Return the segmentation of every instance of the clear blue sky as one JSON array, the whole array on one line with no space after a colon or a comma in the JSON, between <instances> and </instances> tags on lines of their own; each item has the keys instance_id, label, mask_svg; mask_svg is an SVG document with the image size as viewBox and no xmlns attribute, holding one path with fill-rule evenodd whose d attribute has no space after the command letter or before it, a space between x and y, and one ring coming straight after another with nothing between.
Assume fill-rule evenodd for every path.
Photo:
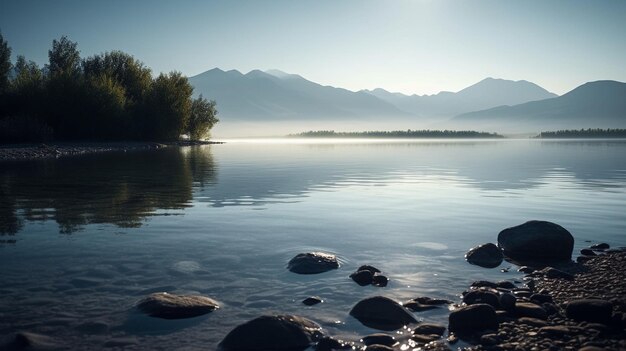
<instances>
[{"instance_id":1,"label":"clear blue sky","mask_svg":"<svg viewBox=\"0 0 626 351\"><path fill-rule=\"evenodd\" d=\"M532 81L559 95L587 81L606 79L626 81L626 1L537 0L533 1L481 0L474 1L420 0L241 1L73 0L0 0L0 30L13 49L14 58L18 53L43 65L53 39L65 35L78 42L82 57L116 49L131 53L156 72L177 70L191 76L215 67L244 71L274 68L301 75L316 82L355 90L378 87L406 93L430 94L443 90L457 91L486 77Z\"/></svg>"}]
</instances>

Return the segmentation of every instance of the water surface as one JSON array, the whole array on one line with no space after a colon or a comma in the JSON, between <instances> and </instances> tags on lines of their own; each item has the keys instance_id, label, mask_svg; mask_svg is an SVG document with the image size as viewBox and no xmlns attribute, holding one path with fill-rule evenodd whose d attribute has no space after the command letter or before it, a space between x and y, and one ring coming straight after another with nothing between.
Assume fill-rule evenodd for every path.
<instances>
[{"instance_id":1,"label":"water surface","mask_svg":"<svg viewBox=\"0 0 626 351\"><path fill-rule=\"evenodd\" d=\"M495 242L499 230L533 219L553 220L571 231L576 240L576 250L599 240L615 246L626 246L626 142L618 140L568 141L512 140L340 141L235 141L220 145L80 156L62 159L0 163L0 332L0 336L23 330L44 334L76 349L124 346L129 349L212 349L234 326L265 313L294 313L316 320L331 334L353 340L372 332L348 315L350 308L363 297L381 294L400 301L423 295L454 300L474 279L520 280L515 270L485 269L467 264L462 257L468 248L486 242ZM205 294L218 300L223 308L209 315L181 321L164 321L138 315L132 307L139 298L156 291ZM340 270L304 277L286 271L286 262L298 252L317 250L338 254L342 264ZM391 280L387 288L360 287L347 277L362 263L379 267ZM415 314L421 320L446 323L446 309ZM320 295L326 302L309 308L299 302L309 295Z\"/></svg>"}]
</instances>

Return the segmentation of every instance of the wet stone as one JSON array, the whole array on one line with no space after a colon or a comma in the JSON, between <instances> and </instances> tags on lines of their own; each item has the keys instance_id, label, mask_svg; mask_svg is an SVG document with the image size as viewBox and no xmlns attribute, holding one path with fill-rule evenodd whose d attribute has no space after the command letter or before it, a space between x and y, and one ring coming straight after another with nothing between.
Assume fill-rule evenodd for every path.
<instances>
[{"instance_id":1,"label":"wet stone","mask_svg":"<svg viewBox=\"0 0 626 351\"><path fill-rule=\"evenodd\" d=\"M389 331L399 329L406 325L418 322L404 307L391 299L381 296L374 296L360 301L351 309L350 314L366 326L376 329Z\"/></svg>"},{"instance_id":2,"label":"wet stone","mask_svg":"<svg viewBox=\"0 0 626 351\"><path fill-rule=\"evenodd\" d=\"M474 304L449 313L449 330L452 332L465 333L469 333L488 329L493 330L497 329L498 323L495 310L491 305L485 304Z\"/></svg>"},{"instance_id":3,"label":"wet stone","mask_svg":"<svg viewBox=\"0 0 626 351\"><path fill-rule=\"evenodd\" d=\"M302 303L308 306L310 306L318 304L323 302L323 300L319 297L315 296L311 296L303 300Z\"/></svg>"},{"instance_id":4,"label":"wet stone","mask_svg":"<svg viewBox=\"0 0 626 351\"><path fill-rule=\"evenodd\" d=\"M363 286L370 285L373 281L373 274L371 271L365 270L360 270L350 275L350 278L354 281L361 286Z\"/></svg>"},{"instance_id":5,"label":"wet stone","mask_svg":"<svg viewBox=\"0 0 626 351\"><path fill-rule=\"evenodd\" d=\"M180 295L164 293L156 293L152 294L138 302L137 307L140 311L153 317L168 319L179 319L195 317L209 313L219 308L218 303L214 300L207 297L195 295Z\"/></svg>"},{"instance_id":6,"label":"wet stone","mask_svg":"<svg viewBox=\"0 0 626 351\"><path fill-rule=\"evenodd\" d=\"M413 334L417 334L428 335L433 334L441 336L443 335L446 329L446 327L442 325L437 324L425 323L424 323L419 325L413 330Z\"/></svg>"},{"instance_id":7,"label":"wet stone","mask_svg":"<svg viewBox=\"0 0 626 351\"><path fill-rule=\"evenodd\" d=\"M226 336L220 343L218 349L222 351L232 351L247 350L251 351L272 350L303 350L311 346L317 339L321 337L321 327L316 323L308 319L299 316L291 315L264 315L236 327L226 335Z\"/></svg>"},{"instance_id":8,"label":"wet stone","mask_svg":"<svg viewBox=\"0 0 626 351\"><path fill-rule=\"evenodd\" d=\"M376 333L378 334L372 334L364 337L360 340L366 345L372 345L377 344L381 345L392 346L397 343L397 342L393 336L381 333Z\"/></svg>"},{"instance_id":9,"label":"wet stone","mask_svg":"<svg viewBox=\"0 0 626 351\"><path fill-rule=\"evenodd\" d=\"M373 277L372 285L374 285L380 287L384 287L388 285L388 283L389 279L385 276L383 275L375 274Z\"/></svg>"},{"instance_id":10,"label":"wet stone","mask_svg":"<svg viewBox=\"0 0 626 351\"><path fill-rule=\"evenodd\" d=\"M497 267L502 263L503 259L502 251L495 244L491 243L487 243L472 248L466 253L465 257L468 263L486 268L493 268Z\"/></svg>"},{"instance_id":11,"label":"wet stone","mask_svg":"<svg viewBox=\"0 0 626 351\"><path fill-rule=\"evenodd\" d=\"M301 253L297 255L288 262L288 269L292 272L299 274L316 274L325 272L339 268L339 263L335 255L319 252L312 252L310 253Z\"/></svg>"},{"instance_id":12,"label":"wet stone","mask_svg":"<svg viewBox=\"0 0 626 351\"><path fill-rule=\"evenodd\" d=\"M515 306L515 312L518 316L523 317L528 317L541 319L545 320L548 316L546 311L542 307L532 303L518 302Z\"/></svg>"}]
</instances>

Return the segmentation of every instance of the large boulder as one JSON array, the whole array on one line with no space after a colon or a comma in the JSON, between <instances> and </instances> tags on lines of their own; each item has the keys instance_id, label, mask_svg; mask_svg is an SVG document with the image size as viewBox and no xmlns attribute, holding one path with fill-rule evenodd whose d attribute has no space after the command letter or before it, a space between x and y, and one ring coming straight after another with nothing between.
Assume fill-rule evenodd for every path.
<instances>
[{"instance_id":1,"label":"large boulder","mask_svg":"<svg viewBox=\"0 0 626 351\"><path fill-rule=\"evenodd\" d=\"M292 272L300 274L315 274L325 272L333 269L337 269L339 265L337 258L335 255L319 252L312 252L310 253L301 253L292 258L288 263L288 269Z\"/></svg>"},{"instance_id":2,"label":"large boulder","mask_svg":"<svg viewBox=\"0 0 626 351\"><path fill-rule=\"evenodd\" d=\"M350 314L366 326L376 329L389 331L398 329L408 324L417 323L416 318L401 305L395 301L382 296L373 296L360 301L351 309Z\"/></svg>"},{"instance_id":3,"label":"large boulder","mask_svg":"<svg viewBox=\"0 0 626 351\"><path fill-rule=\"evenodd\" d=\"M168 319L178 319L196 317L213 311L219 308L218 303L214 300L207 297L195 295L181 295L171 294L164 292L151 294L137 303L137 309L153 317Z\"/></svg>"},{"instance_id":4,"label":"large boulder","mask_svg":"<svg viewBox=\"0 0 626 351\"><path fill-rule=\"evenodd\" d=\"M468 334L485 330L497 330L498 326L498 323L495 310L491 305L485 304L476 304L467 306L455 311L451 312L449 316L449 331L461 334Z\"/></svg>"},{"instance_id":5,"label":"large boulder","mask_svg":"<svg viewBox=\"0 0 626 351\"><path fill-rule=\"evenodd\" d=\"M503 259L503 255L501 249L492 243L486 243L488 244L483 244L470 249L465 256L466 260L471 264L472 264L487 268L493 268L497 267L502 263Z\"/></svg>"},{"instance_id":6,"label":"large boulder","mask_svg":"<svg viewBox=\"0 0 626 351\"><path fill-rule=\"evenodd\" d=\"M539 221L533 220L520 225L502 230L498 236L498 246L503 250L504 255L514 260L522 262L529 261L567 261L571 259L574 243L574 239L570 232L557 224L545 221Z\"/></svg>"},{"instance_id":7,"label":"large boulder","mask_svg":"<svg viewBox=\"0 0 626 351\"><path fill-rule=\"evenodd\" d=\"M246 351L287 350L291 351L304 350L310 347L316 340L322 336L321 327L316 323L308 319L299 316L291 315L264 315L236 327L228 333L218 346L218 349L224 351Z\"/></svg>"}]
</instances>

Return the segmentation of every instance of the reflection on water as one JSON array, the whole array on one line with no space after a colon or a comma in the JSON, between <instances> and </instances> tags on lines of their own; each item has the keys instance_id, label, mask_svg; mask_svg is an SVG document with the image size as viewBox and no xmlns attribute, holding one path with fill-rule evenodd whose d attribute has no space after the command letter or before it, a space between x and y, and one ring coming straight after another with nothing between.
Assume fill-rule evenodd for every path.
<instances>
[{"instance_id":1,"label":"reflection on water","mask_svg":"<svg viewBox=\"0 0 626 351\"><path fill-rule=\"evenodd\" d=\"M189 207L192 199L192 185L203 187L215 182L215 169L209 148L188 148L182 150L172 149L144 152L107 153L55 160L45 160L24 162L4 163L0 174L0 211L2 219L0 223L0 234L14 234L20 231L24 221L55 220L61 233L73 233L88 224L111 223L123 228L140 227L143 220L158 210L174 210Z\"/></svg>"},{"instance_id":2,"label":"reflection on water","mask_svg":"<svg viewBox=\"0 0 626 351\"><path fill-rule=\"evenodd\" d=\"M423 296L456 300L472 280L521 280L516 270L485 269L467 264L462 257L469 247L495 240L499 230L534 218L555 221L571 231L576 240L576 249L589 245L586 240L605 241L614 246L626 246L626 159L626 141L558 142L533 140L471 141L392 141L378 142L233 143L199 147L173 148L144 152L112 153L39 161L0 163L0 234L0 268L0 336L22 330L46 335L73 349L100 349L110 345L124 345L124 349L213 349L232 327L265 313L295 313L316 321L329 333L351 341L374 332L349 316L349 309L362 298L379 294L401 301ZM206 316L176 322L156 320L134 313L133 306L139 298L155 291L202 294L215 298L224 307ZM341 268L311 277L289 273L285 263L297 253L315 250L337 254L341 261ZM391 279L387 288L357 286L348 276L362 264L375 265ZM446 309L423 312L416 316L428 322L447 323ZM325 302L308 308L299 302L311 294L322 297ZM58 235L81 230L81 235Z\"/></svg>"}]
</instances>

